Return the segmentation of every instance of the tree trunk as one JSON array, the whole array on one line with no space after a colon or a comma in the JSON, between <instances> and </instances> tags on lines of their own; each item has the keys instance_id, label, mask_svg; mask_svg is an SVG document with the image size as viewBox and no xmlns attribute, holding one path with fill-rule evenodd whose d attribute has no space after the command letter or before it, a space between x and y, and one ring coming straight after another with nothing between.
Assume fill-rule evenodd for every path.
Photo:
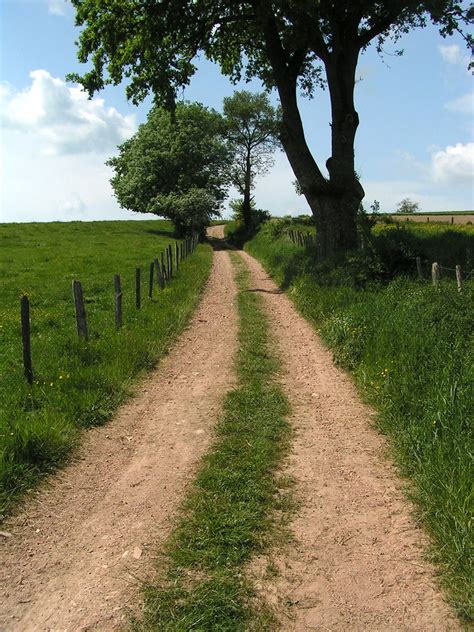
<instances>
[{"instance_id":1,"label":"tree trunk","mask_svg":"<svg viewBox=\"0 0 474 632\"><path fill-rule=\"evenodd\" d=\"M324 55L332 113L331 131L332 135L332 154L326 164L330 179L325 178L315 161L307 145L297 102L297 70L292 77L274 20L265 13L261 13L260 18L266 39L267 49L280 99L282 110L282 124L281 141L298 182L315 218L317 233L318 259L332 258L340 252L357 248L357 231L356 226L357 212L364 193L354 169L354 142L359 120L353 101L356 69L359 51L358 47L351 48L347 42L340 43L335 41L331 53L327 50Z\"/></svg>"},{"instance_id":2,"label":"tree trunk","mask_svg":"<svg viewBox=\"0 0 474 632\"><path fill-rule=\"evenodd\" d=\"M251 166L250 147L247 151L246 162L246 167L244 179L243 201L242 208L242 216L245 229L248 232L251 228L251 182Z\"/></svg>"}]
</instances>

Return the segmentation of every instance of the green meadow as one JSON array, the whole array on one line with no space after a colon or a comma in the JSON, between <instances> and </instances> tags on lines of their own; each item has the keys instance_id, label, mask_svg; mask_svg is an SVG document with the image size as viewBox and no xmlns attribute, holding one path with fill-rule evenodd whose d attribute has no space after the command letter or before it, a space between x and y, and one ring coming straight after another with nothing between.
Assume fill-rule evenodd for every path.
<instances>
[{"instance_id":1,"label":"green meadow","mask_svg":"<svg viewBox=\"0 0 474 632\"><path fill-rule=\"evenodd\" d=\"M458 292L452 269L456 263L462 265L466 276L471 269L474 250L474 229L470 227L451 227L379 225L374 228L373 250L349 257L335 269L318 265L311 250L293 244L286 233L291 223L276 220L266 224L246 246L249 253L257 257L292 299L299 310L316 328L333 351L336 362L351 372L362 396L378 411L378 426L390 439L394 458L407 481L408 493L415 501L419 517L432 537L432 553L452 601L461 617L471 622L474 616L474 581L472 525L474 470L472 448L474 444L474 280L465 280L462 294ZM428 276L430 263L436 259L443 267L439 290L434 289ZM421 256L426 274L424 281L417 278L415 256Z\"/></svg>"},{"instance_id":2,"label":"green meadow","mask_svg":"<svg viewBox=\"0 0 474 632\"><path fill-rule=\"evenodd\" d=\"M104 423L133 390L134 382L140 373L153 367L185 325L197 303L210 270L212 254L209 245L201 245L180 267L178 273L163 291L155 287L152 299L148 298L148 271L151 260L160 255L167 245L175 243L170 221L143 221L0 224L0 515L8 514L14 501L34 484L41 475L54 469L66 459L80 437L80 429ZM27 384L23 374L20 320L20 296L27 294L31 304L31 339L34 380L32 387ZM71 287L73 279L82 281L89 332L88 341L77 337ZM117 332L114 319L114 274L121 274L123 297L123 327ZM142 271L142 309L135 308L135 270L138 266Z\"/></svg>"}]
</instances>

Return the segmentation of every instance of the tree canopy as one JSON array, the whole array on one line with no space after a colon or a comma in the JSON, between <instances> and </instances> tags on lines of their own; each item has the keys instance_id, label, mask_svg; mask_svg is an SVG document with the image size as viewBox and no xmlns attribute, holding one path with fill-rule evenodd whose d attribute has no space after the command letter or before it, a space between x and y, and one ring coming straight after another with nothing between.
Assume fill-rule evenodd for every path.
<instances>
[{"instance_id":1,"label":"tree canopy","mask_svg":"<svg viewBox=\"0 0 474 632\"><path fill-rule=\"evenodd\" d=\"M264 93L256 94L246 91L236 91L233 96L224 98L224 119L226 127L226 137L234 156L230 169L230 180L243 197L241 208L245 228L249 229L251 222L251 204L252 200L251 191L254 187L256 176L266 174L273 163L272 155L279 144L278 138L280 129L279 117L276 109L271 106L268 96Z\"/></svg>"},{"instance_id":2,"label":"tree canopy","mask_svg":"<svg viewBox=\"0 0 474 632\"><path fill-rule=\"evenodd\" d=\"M354 86L359 55L373 42L380 52L387 38L396 41L405 33L433 22L444 37L461 30L463 24L472 22L474 11L453 0L390 0L371 2L363 0L251 0L241 2L226 0L71 0L75 7L77 25L84 27L79 38L79 60L92 62L92 68L81 77L73 75L91 94L109 83L119 84L123 79L128 79L127 95L136 103L152 92L158 103L173 111L177 90L188 84L196 68L193 61L200 51L219 64L223 73L233 79L258 77L267 88L278 90L282 111L281 140L300 187L316 219L319 253L323 258L337 251L353 248L357 243L356 222L357 210L364 194L354 166L354 140L360 119L354 105ZM297 101L297 89L310 96L323 82L327 85L331 106L331 154L326 164L329 176L325 176L307 146ZM473 37L465 35L466 43L472 47Z\"/></svg>"},{"instance_id":3,"label":"tree canopy","mask_svg":"<svg viewBox=\"0 0 474 632\"><path fill-rule=\"evenodd\" d=\"M171 219L179 232L203 229L212 217L218 215L221 204L225 197L228 178L227 170L231 155L224 139L224 125L221 115L196 103L180 103L176 106L175 117L171 119L168 111L160 107L153 108L146 123L142 125L134 136L119 147L119 155L110 159L107 163L114 168L115 174L111 181L116 196L121 206L133 211L156 214Z\"/></svg>"}]
</instances>

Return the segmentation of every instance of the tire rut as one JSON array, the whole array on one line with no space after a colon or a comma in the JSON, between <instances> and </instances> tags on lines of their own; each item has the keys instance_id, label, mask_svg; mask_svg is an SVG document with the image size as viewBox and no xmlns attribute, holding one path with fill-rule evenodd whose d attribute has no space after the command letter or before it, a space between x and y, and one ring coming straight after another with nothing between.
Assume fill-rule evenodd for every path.
<instances>
[{"instance_id":1,"label":"tire rut","mask_svg":"<svg viewBox=\"0 0 474 632\"><path fill-rule=\"evenodd\" d=\"M233 269L227 252L214 252L212 270L200 303L190 324L156 370L147 376L137 390L137 394L124 405L107 425L86 432L76 460L50 479L3 528L13 535L2 543L0 555L0 631L25 632L97 630L119 630L127 619L127 609L136 610L139 600L138 591L142 580L151 576L158 551L172 527L180 502L212 435L212 427L219 413L222 396L234 385L233 357L237 344L238 319Z\"/></svg>"},{"instance_id":2,"label":"tire rut","mask_svg":"<svg viewBox=\"0 0 474 632\"><path fill-rule=\"evenodd\" d=\"M436 631L461 630L460 625L438 590L435 581L435 571L422 557L428 539L412 518L412 508L404 497L395 468L386 457L387 443L373 427L375 412L361 401L350 378L333 364L331 353L323 345L312 327L298 313L288 297L279 290L260 264L246 253L241 253L252 274L253 291L262 292L284 373L281 382L292 407L291 421L295 430L293 447L283 473L295 478L295 496L300 506L290 521L294 541L268 558L255 561L251 568L262 596L278 608L284 632L309 630L352 631ZM279 576L272 580L266 578L267 565L270 560L278 566Z\"/></svg>"}]
</instances>

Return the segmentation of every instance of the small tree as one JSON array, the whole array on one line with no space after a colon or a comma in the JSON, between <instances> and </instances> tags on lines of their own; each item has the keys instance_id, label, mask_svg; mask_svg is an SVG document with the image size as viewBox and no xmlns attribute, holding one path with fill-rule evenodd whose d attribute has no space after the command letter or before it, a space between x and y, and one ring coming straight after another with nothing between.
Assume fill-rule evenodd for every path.
<instances>
[{"instance_id":1,"label":"small tree","mask_svg":"<svg viewBox=\"0 0 474 632\"><path fill-rule=\"evenodd\" d=\"M397 213L406 214L412 214L420 211L419 203L415 202L408 198L404 198L404 199L400 201L397 205Z\"/></svg>"},{"instance_id":2,"label":"small tree","mask_svg":"<svg viewBox=\"0 0 474 632\"><path fill-rule=\"evenodd\" d=\"M227 129L226 133L229 144L234 154L234 160L230 169L230 181L242 195L241 212L245 230L249 230L252 223L252 198L251 191L255 185L255 179L257 175L264 175L273 164L272 155L278 145L279 119L277 110L271 106L265 93L256 94L246 91L236 91L233 96L224 98L224 116Z\"/></svg>"},{"instance_id":3,"label":"small tree","mask_svg":"<svg viewBox=\"0 0 474 632\"><path fill-rule=\"evenodd\" d=\"M119 155L106 162L114 169L116 175L110 180L120 206L136 212L155 214L168 218L174 223L177 234L195 231L202 232L213 216L218 216L221 204L225 197L228 182L227 165L231 159L230 152L224 138L224 126L222 117L216 112L196 103L178 103L173 118L168 111L158 107L153 108L146 123L142 125L134 136L119 147Z\"/></svg>"}]
</instances>

